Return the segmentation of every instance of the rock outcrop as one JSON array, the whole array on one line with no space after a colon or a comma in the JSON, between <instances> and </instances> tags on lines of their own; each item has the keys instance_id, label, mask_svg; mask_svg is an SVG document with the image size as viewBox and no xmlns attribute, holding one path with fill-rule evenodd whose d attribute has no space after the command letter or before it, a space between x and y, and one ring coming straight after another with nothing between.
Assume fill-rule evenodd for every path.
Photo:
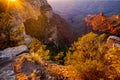
<instances>
[{"instance_id":1,"label":"rock outcrop","mask_svg":"<svg viewBox=\"0 0 120 80\"><path fill-rule=\"evenodd\" d=\"M20 46L11 48L8 48L2 51L0 51L0 58L2 58L7 57L11 59L15 57L21 53L27 51L28 50L27 46L23 45Z\"/></svg>"},{"instance_id":2,"label":"rock outcrop","mask_svg":"<svg viewBox=\"0 0 120 80\"><path fill-rule=\"evenodd\" d=\"M8 48L2 51L0 51L0 80L16 80L15 72L14 71L14 66L13 65L14 59L18 58L16 57L18 56L22 53L28 50L27 47L28 46L23 45L16 47Z\"/></svg>"},{"instance_id":3,"label":"rock outcrop","mask_svg":"<svg viewBox=\"0 0 120 80\"><path fill-rule=\"evenodd\" d=\"M102 32L109 34L107 35L113 34L119 36L120 34L119 35L120 31L120 19L119 15L114 15L110 17L107 17L105 16L101 13L97 15L90 15L86 18L85 19L85 20L87 27L92 27L92 31L93 30L99 33L104 33Z\"/></svg>"}]
</instances>

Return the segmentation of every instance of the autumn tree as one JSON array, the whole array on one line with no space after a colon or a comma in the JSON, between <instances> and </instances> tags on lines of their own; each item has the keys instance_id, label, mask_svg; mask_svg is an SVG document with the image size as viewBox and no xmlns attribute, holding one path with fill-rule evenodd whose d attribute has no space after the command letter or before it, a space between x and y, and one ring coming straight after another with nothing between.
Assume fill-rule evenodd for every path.
<instances>
[{"instance_id":1,"label":"autumn tree","mask_svg":"<svg viewBox=\"0 0 120 80\"><path fill-rule=\"evenodd\" d=\"M102 51L103 46L105 48L106 46L104 44L105 35L104 34L100 35L98 35L94 33L90 33L78 39L78 41L74 42L74 43L70 49L69 50L67 54L67 57L65 58L66 62L66 65L70 65L73 66L73 70L77 73L79 74L80 79L87 80L94 80L103 79L107 79L106 75L104 74L107 72L104 72L108 69L106 64L104 63L106 62L103 56L105 55L103 49Z\"/></svg>"},{"instance_id":2,"label":"autumn tree","mask_svg":"<svg viewBox=\"0 0 120 80\"><path fill-rule=\"evenodd\" d=\"M65 56L63 52L58 53L55 57L55 62L58 64L64 64L64 58Z\"/></svg>"},{"instance_id":3,"label":"autumn tree","mask_svg":"<svg viewBox=\"0 0 120 80\"><path fill-rule=\"evenodd\" d=\"M12 31L11 30L13 27L12 23L13 19L10 14L5 12L6 13L1 13L0 16L0 49L3 49L9 46L14 46L15 44L15 42L11 40L11 33Z\"/></svg>"},{"instance_id":4,"label":"autumn tree","mask_svg":"<svg viewBox=\"0 0 120 80\"><path fill-rule=\"evenodd\" d=\"M106 59L109 64L109 72L106 74L113 80L119 80L120 78L120 48L113 47L115 48L111 48L107 53L105 56Z\"/></svg>"},{"instance_id":5,"label":"autumn tree","mask_svg":"<svg viewBox=\"0 0 120 80\"><path fill-rule=\"evenodd\" d=\"M35 62L40 62L44 61L49 60L49 56L50 58L49 54L49 50L46 49L46 45L43 45L39 40L35 39L33 39L30 45L29 45L31 57Z\"/></svg>"}]
</instances>

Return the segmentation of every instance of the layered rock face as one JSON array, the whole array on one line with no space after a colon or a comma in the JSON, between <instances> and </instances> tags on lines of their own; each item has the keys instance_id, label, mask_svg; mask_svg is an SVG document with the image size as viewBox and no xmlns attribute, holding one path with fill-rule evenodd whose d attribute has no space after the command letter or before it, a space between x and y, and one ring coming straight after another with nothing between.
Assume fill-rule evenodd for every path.
<instances>
[{"instance_id":1,"label":"layered rock face","mask_svg":"<svg viewBox=\"0 0 120 80\"><path fill-rule=\"evenodd\" d=\"M119 15L115 15L108 17L105 16L101 13L97 15L89 15L85 20L87 27L92 27L92 30L97 31L99 33L104 33L102 32L109 34L107 35L113 34L119 36L120 34L119 35L120 31L120 16Z\"/></svg>"}]
</instances>

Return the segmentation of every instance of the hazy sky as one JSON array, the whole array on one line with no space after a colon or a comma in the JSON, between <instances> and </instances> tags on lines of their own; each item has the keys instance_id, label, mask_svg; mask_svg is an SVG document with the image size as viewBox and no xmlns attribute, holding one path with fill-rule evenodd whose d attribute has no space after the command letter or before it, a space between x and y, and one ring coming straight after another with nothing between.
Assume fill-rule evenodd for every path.
<instances>
[{"instance_id":1,"label":"hazy sky","mask_svg":"<svg viewBox=\"0 0 120 80\"><path fill-rule=\"evenodd\" d=\"M60 1L120 1L118 0L47 0L50 1L55 1L53 2Z\"/></svg>"},{"instance_id":2,"label":"hazy sky","mask_svg":"<svg viewBox=\"0 0 120 80\"><path fill-rule=\"evenodd\" d=\"M120 3L115 1L120 1L120 0L48 0L48 2L52 7L54 11L57 11L62 12L60 11L64 12L62 11L66 12L74 10L72 9L76 10L74 9L78 10L79 8L79 11L85 11L83 10L93 11L93 12L97 10L98 11L105 11L107 9L108 11L109 7L108 9L109 6L112 10L113 8L116 9L116 8L119 9L116 7L120 7L117 5L120 5ZM98 2L101 1L103 2ZM110 2L105 2L108 1Z\"/></svg>"},{"instance_id":3,"label":"hazy sky","mask_svg":"<svg viewBox=\"0 0 120 80\"><path fill-rule=\"evenodd\" d=\"M56 10L62 8L66 7L67 5L67 7L70 6L68 7L75 5L76 2L78 2L78 0L74 1L76 0L48 0L48 2L52 7L52 8Z\"/></svg>"},{"instance_id":4,"label":"hazy sky","mask_svg":"<svg viewBox=\"0 0 120 80\"><path fill-rule=\"evenodd\" d=\"M118 0L47 0L48 2L53 8L54 9L56 10L58 8L59 9L60 8L64 8L65 6L69 7L67 6L72 7L79 4L79 5L83 5L87 3L86 2L90 1L89 2L95 1L93 2L100 1L120 1Z\"/></svg>"}]
</instances>

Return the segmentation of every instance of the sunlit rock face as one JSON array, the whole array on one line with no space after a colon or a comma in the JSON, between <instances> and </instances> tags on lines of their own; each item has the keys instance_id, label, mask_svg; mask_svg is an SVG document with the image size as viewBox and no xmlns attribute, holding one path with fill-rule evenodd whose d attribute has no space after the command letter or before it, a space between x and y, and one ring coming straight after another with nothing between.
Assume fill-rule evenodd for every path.
<instances>
[{"instance_id":1,"label":"sunlit rock face","mask_svg":"<svg viewBox=\"0 0 120 80\"><path fill-rule=\"evenodd\" d=\"M32 36L33 37L37 38L47 44L51 43L51 42L55 44L56 45L58 45L59 42L66 43L71 43L72 41L73 34L69 27L69 26L64 19L63 19L59 16L53 13L52 7L48 4L46 0L18 0L14 1L8 0L3 0L5 1L0 1L0 13L10 13L8 14L12 17L12 21L11 23L13 27L11 28L10 40L20 42L18 43L23 43L27 39L28 41L28 35ZM31 40L31 37L29 37L29 44ZM56 27L56 31L55 31L51 29L55 29ZM1 36L3 36L5 35L1 33ZM41 36L36 36L39 35ZM54 38L53 36L54 34ZM62 42L61 40L62 38ZM25 43L27 43L26 41Z\"/></svg>"},{"instance_id":2,"label":"sunlit rock face","mask_svg":"<svg viewBox=\"0 0 120 80\"><path fill-rule=\"evenodd\" d=\"M120 16L118 15L114 15L109 17L105 16L101 13L100 14L94 15L89 15L89 16L85 18L86 26L87 28L92 27L92 30L96 31L98 33L103 33L103 32L109 35L111 34L114 35L120 36L120 27L119 29L120 25Z\"/></svg>"}]
</instances>

